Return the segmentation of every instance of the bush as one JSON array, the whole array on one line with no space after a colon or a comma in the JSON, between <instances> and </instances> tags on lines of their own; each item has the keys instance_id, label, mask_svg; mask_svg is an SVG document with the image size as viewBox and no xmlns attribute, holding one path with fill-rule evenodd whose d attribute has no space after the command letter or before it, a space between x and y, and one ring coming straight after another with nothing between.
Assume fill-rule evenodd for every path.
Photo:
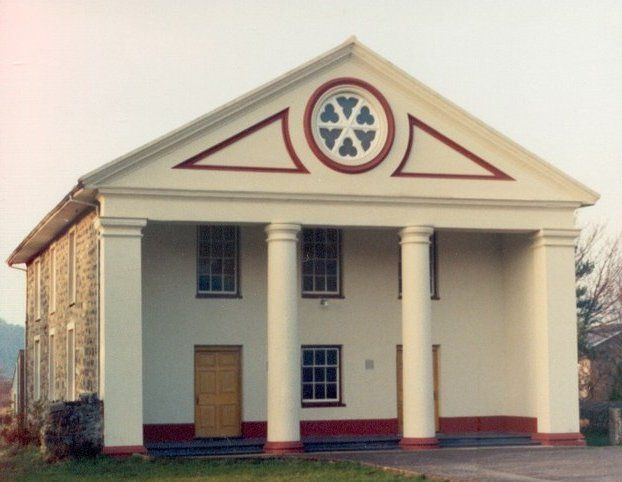
<instances>
[{"instance_id":1,"label":"bush","mask_svg":"<svg viewBox=\"0 0 622 482\"><path fill-rule=\"evenodd\" d=\"M0 430L0 436L7 444L23 446L32 445L39 445L39 434L38 427L27 423L21 428L17 417L12 416L11 419L4 423L3 427Z\"/></svg>"}]
</instances>

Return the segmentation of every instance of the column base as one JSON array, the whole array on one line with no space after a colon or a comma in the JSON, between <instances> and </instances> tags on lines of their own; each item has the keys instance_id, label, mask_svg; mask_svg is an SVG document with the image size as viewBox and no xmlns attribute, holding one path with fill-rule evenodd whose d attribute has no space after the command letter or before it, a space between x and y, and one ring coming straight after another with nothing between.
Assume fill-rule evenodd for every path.
<instances>
[{"instance_id":1,"label":"column base","mask_svg":"<svg viewBox=\"0 0 622 482\"><path fill-rule=\"evenodd\" d=\"M294 454L300 453L304 452L304 448L303 444L299 441L277 442L271 442L267 441L263 448L265 453L273 454L277 455Z\"/></svg>"},{"instance_id":2,"label":"column base","mask_svg":"<svg viewBox=\"0 0 622 482\"><path fill-rule=\"evenodd\" d=\"M532 433L532 439L539 442L543 445L548 446L584 446L586 445L584 437L581 433Z\"/></svg>"},{"instance_id":3,"label":"column base","mask_svg":"<svg viewBox=\"0 0 622 482\"><path fill-rule=\"evenodd\" d=\"M400 447L404 450L418 450L439 449L439 443L437 437L425 438L419 438L403 437L400 441Z\"/></svg>"},{"instance_id":4,"label":"column base","mask_svg":"<svg viewBox=\"0 0 622 482\"><path fill-rule=\"evenodd\" d=\"M105 446L102 451L102 454L106 455L115 456L128 456L136 454L143 455L147 454L147 451L145 447L141 445L137 445L135 446Z\"/></svg>"}]
</instances>

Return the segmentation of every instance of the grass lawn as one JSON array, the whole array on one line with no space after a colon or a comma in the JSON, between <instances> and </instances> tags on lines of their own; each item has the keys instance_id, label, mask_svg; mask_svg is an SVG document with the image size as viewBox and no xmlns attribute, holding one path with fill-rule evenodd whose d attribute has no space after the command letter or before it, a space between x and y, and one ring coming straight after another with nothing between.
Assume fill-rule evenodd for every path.
<instances>
[{"instance_id":1,"label":"grass lawn","mask_svg":"<svg viewBox=\"0 0 622 482\"><path fill-rule=\"evenodd\" d=\"M6 447L0 447L0 481L105 481L109 480L192 481L206 480L215 482L242 481L345 481L424 481L421 477L403 475L363 466L355 463L316 461L292 458L212 459L147 459L138 457L122 458L99 457L90 459L74 460L55 463L46 463L34 448L17 449Z\"/></svg>"}]
</instances>

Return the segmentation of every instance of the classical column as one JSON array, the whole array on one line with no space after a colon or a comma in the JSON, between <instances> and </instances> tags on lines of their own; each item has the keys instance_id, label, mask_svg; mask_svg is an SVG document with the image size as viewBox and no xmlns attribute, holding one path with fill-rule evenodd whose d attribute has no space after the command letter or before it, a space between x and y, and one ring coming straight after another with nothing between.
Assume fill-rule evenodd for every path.
<instances>
[{"instance_id":1,"label":"classical column","mask_svg":"<svg viewBox=\"0 0 622 482\"><path fill-rule=\"evenodd\" d=\"M143 391L142 368L142 324L141 247L142 230L146 224L146 219L99 217L97 226L100 238L100 273L99 296L100 328L100 361L99 394L104 404L104 453L119 455L146 452L143 443Z\"/></svg>"},{"instance_id":2,"label":"classical column","mask_svg":"<svg viewBox=\"0 0 622 482\"><path fill-rule=\"evenodd\" d=\"M535 390L538 433L532 437L547 445L585 445L584 441L579 429L576 302L575 278L574 242L579 231L571 229L565 230L556 230L542 229L533 238L533 259L534 279L532 297L534 319L532 325L535 354L535 377L533 381Z\"/></svg>"},{"instance_id":3,"label":"classical column","mask_svg":"<svg viewBox=\"0 0 622 482\"><path fill-rule=\"evenodd\" d=\"M298 322L298 298L299 294L297 279L297 238L301 227L296 224L272 224L266 227L268 250L267 313L267 345L268 355L267 384L267 441L264 447L265 452L278 453L300 452L303 448L300 439L301 384L300 377L300 350Z\"/></svg>"},{"instance_id":4,"label":"classical column","mask_svg":"<svg viewBox=\"0 0 622 482\"><path fill-rule=\"evenodd\" d=\"M431 306L429 254L429 244L433 229L426 226L405 227L400 232L401 241L402 291L403 398L403 435L400 444L403 449L425 449L438 447L435 431L433 388L433 372L431 318Z\"/></svg>"}]
</instances>

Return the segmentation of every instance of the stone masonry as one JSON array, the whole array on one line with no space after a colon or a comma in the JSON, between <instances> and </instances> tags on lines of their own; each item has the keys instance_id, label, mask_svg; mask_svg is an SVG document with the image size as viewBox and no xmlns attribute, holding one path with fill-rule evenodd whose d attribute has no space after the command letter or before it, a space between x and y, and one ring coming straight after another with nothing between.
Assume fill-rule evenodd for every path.
<instances>
[{"instance_id":1,"label":"stone masonry","mask_svg":"<svg viewBox=\"0 0 622 482\"><path fill-rule=\"evenodd\" d=\"M95 226L96 212L91 211L79 219L27 264L27 309L26 332L26 406L31 407L34 400L34 337L40 337L41 360L40 375L41 399L65 400L67 396L67 328L70 323L74 322L75 348L75 395L77 399L82 392L98 392L98 240ZM70 304L69 283L69 232L75 229L76 240L76 296L75 303ZM41 301L40 318L36 320L35 283L35 263L40 259L41 271ZM51 284L51 252L54 248L56 255L56 308L52 313L50 307ZM49 380L49 346L51 329L54 331L55 373L54 380ZM50 383L54 383L54 391L50 392Z\"/></svg>"}]
</instances>

